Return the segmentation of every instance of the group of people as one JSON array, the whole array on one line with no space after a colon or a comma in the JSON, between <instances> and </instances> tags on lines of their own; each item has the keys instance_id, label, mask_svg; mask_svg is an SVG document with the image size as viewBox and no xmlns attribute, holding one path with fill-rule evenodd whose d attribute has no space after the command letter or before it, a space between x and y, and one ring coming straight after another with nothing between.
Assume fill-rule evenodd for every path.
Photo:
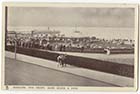
<instances>
[{"instance_id":1,"label":"group of people","mask_svg":"<svg viewBox=\"0 0 140 94\"><path fill-rule=\"evenodd\" d=\"M24 38L16 38L18 39L10 38L10 36L7 40L7 45L15 46L15 42L17 47L28 48L34 48L43 49L57 51L66 51L68 49L70 50L72 48L81 48L81 52L82 51L84 50L84 46L83 45L75 44L71 43L73 42L62 41L58 41L58 42L51 40L51 41L44 38L32 38L28 37Z\"/></svg>"},{"instance_id":2,"label":"group of people","mask_svg":"<svg viewBox=\"0 0 140 94\"><path fill-rule=\"evenodd\" d=\"M66 44L62 43L59 43L51 42L45 39L37 38L20 38L16 39L16 40L12 38L8 38L7 41L7 45L15 46L15 44L16 42L17 46L16 44L17 47L28 48L36 48L40 49L53 50L65 51L66 49Z\"/></svg>"},{"instance_id":3,"label":"group of people","mask_svg":"<svg viewBox=\"0 0 140 94\"><path fill-rule=\"evenodd\" d=\"M111 48L120 48L122 47L131 48L131 45L126 45L128 46L119 44L116 42L112 42L104 40L97 39L95 38L96 39L84 38L69 38L63 37L65 38L55 37L19 37L15 39L16 38L10 37L8 38L7 39L7 44L10 45L14 46L16 41L17 45L17 47L28 48L35 48L48 50L59 51L78 51L83 52L87 50L89 51L92 50L100 48L102 49Z\"/></svg>"},{"instance_id":4,"label":"group of people","mask_svg":"<svg viewBox=\"0 0 140 94\"><path fill-rule=\"evenodd\" d=\"M64 54L59 54L61 55L58 55L57 59L58 65L56 66L60 67L58 66L65 67L66 67L66 56L68 55Z\"/></svg>"}]
</instances>

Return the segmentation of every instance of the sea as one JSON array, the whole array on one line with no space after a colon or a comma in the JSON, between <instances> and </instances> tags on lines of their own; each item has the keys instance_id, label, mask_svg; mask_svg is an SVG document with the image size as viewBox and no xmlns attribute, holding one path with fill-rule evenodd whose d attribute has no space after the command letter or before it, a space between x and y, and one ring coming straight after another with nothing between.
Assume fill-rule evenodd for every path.
<instances>
[{"instance_id":1,"label":"sea","mask_svg":"<svg viewBox=\"0 0 140 94\"><path fill-rule=\"evenodd\" d=\"M60 34L62 34L66 36L67 37L93 37L93 36L98 38L111 40L112 39L132 39L133 41L135 33L134 31L136 30L134 28L118 27L79 27L81 26L77 27L71 27L55 26L17 26L19 27L15 26L17 27L12 26L8 26L8 30L9 32L12 31L20 32L24 33L28 33L32 31L37 31L35 32L42 31L47 32L48 30L55 31L60 31Z\"/></svg>"}]
</instances>

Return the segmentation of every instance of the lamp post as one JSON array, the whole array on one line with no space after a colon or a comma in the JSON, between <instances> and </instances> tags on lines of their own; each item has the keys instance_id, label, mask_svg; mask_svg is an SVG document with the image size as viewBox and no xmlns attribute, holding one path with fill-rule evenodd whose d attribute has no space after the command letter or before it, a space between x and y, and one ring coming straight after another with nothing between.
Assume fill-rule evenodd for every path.
<instances>
[{"instance_id":1,"label":"lamp post","mask_svg":"<svg viewBox=\"0 0 140 94\"><path fill-rule=\"evenodd\" d=\"M16 55L17 51L17 35L15 31L15 41L14 39L15 45L15 60L17 57Z\"/></svg>"},{"instance_id":2,"label":"lamp post","mask_svg":"<svg viewBox=\"0 0 140 94\"><path fill-rule=\"evenodd\" d=\"M5 10L5 48L7 48L7 21L8 11L8 7L6 5Z\"/></svg>"}]
</instances>

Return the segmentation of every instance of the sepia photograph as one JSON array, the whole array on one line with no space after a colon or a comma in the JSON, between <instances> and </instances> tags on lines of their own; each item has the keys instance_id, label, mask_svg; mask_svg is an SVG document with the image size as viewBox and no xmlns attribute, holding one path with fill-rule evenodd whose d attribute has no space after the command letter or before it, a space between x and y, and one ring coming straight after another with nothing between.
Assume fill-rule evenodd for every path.
<instances>
[{"instance_id":1,"label":"sepia photograph","mask_svg":"<svg viewBox=\"0 0 140 94\"><path fill-rule=\"evenodd\" d=\"M3 4L3 51L3 71L2 69L3 77L3 85L7 90L12 89L37 89L44 88L44 90L80 90L85 88L87 90L95 90L95 88L102 89L100 88L111 90L111 88L115 89L133 90L137 90L137 83L138 43L138 6L134 4L135 5L119 4L114 5L112 4L60 4L36 4L28 3L27 5L22 3L18 4L14 3L15 4Z\"/></svg>"}]
</instances>

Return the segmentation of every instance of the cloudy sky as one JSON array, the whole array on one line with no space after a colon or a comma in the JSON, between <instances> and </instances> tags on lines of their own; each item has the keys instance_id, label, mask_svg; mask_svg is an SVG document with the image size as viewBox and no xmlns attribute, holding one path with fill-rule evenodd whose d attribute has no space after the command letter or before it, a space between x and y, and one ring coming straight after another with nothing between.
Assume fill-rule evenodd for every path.
<instances>
[{"instance_id":1,"label":"cloudy sky","mask_svg":"<svg viewBox=\"0 0 140 94\"><path fill-rule=\"evenodd\" d=\"M63 8L65 7L8 7L8 25L9 31L26 31L28 32L34 30L43 30L41 29L47 30L49 26L51 30L57 30L61 31L62 34L65 34L65 36L72 37L76 36L74 37L91 36L96 36L96 37L109 39L118 38L125 39L123 38L132 39L134 38L134 9L132 8L100 8L74 7L73 8L67 7ZM81 32L82 33L77 34L74 32L76 26L77 30Z\"/></svg>"},{"instance_id":2,"label":"cloudy sky","mask_svg":"<svg viewBox=\"0 0 140 94\"><path fill-rule=\"evenodd\" d=\"M8 10L8 26L67 26L74 27L72 26L90 27L134 27L134 10L131 8L86 8L76 7L72 8L68 7L67 8L59 7L9 7Z\"/></svg>"}]
</instances>

